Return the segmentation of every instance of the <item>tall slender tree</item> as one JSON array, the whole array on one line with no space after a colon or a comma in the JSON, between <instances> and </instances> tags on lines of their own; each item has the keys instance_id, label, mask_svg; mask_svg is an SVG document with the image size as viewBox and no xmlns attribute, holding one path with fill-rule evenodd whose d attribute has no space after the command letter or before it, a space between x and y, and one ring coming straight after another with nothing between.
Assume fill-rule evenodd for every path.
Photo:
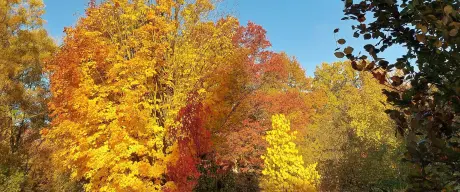
<instances>
[{"instance_id":1,"label":"tall slender tree","mask_svg":"<svg viewBox=\"0 0 460 192\"><path fill-rule=\"evenodd\" d=\"M316 162L305 167L302 155L299 155L298 149L293 141L295 137L293 133L289 133L290 129L290 123L284 115L274 115L272 118L272 125L273 129L267 132L267 134L265 138L269 144L266 154L262 158L264 161L264 169L262 172L263 175L261 183L261 188L267 191L316 191L316 186L319 184L320 176L316 169Z\"/></svg>"},{"instance_id":2,"label":"tall slender tree","mask_svg":"<svg viewBox=\"0 0 460 192\"><path fill-rule=\"evenodd\" d=\"M0 191L19 191L24 190L25 183L30 167L28 163L30 154L29 153L33 146L32 144L35 139L39 138L39 130L47 124L48 120L46 103L49 97L47 85L43 71L44 63L48 57L52 55L56 47L53 41L43 28L43 21L42 16L44 12L43 8L44 6L42 0L1 0L0 3L0 155Z\"/></svg>"}]
</instances>

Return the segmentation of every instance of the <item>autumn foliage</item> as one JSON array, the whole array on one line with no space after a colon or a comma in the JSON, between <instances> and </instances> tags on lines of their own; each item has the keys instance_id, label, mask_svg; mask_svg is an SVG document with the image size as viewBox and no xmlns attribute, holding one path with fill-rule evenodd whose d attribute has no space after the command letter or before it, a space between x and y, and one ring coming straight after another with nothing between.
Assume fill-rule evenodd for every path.
<instances>
[{"instance_id":1,"label":"autumn foliage","mask_svg":"<svg viewBox=\"0 0 460 192\"><path fill-rule=\"evenodd\" d=\"M282 191L315 191L317 185L319 185L320 176L316 169L317 164L316 163L306 166L301 155L298 155L299 152L294 142L296 132L290 133L290 123L284 115L274 115L272 118L272 125L273 129L267 133L266 139L270 146L267 149L267 154L261 157L263 158L265 167L262 172L263 176L261 185L265 190Z\"/></svg>"},{"instance_id":2,"label":"autumn foliage","mask_svg":"<svg viewBox=\"0 0 460 192\"><path fill-rule=\"evenodd\" d=\"M271 44L263 27L252 22L243 25L233 16L217 16L216 2L209 0L91 0L84 14L73 27L66 27L62 44L58 48L42 27L43 2L39 0L0 0L0 169L0 191L167 191L171 192L204 191L392 191L405 189L406 166L401 161L404 144L393 135L395 124L384 111L396 109L389 104L381 90L388 92L388 87L380 84L386 74L360 72L372 64L364 59L360 63L346 62L323 63L317 67L314 77L308 77L296 58L286 53L271 51Z\"/></svg>"}]
</instances>

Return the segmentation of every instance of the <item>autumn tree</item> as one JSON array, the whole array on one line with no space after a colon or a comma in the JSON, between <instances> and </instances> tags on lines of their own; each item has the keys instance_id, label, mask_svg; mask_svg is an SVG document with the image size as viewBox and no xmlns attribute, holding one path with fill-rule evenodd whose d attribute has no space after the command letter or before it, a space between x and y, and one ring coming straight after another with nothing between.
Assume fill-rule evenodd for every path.
<instances>
[{"instance_id":1,"label":"autumn tree","mask_svg":"<svg viewBox=\"0 0 460 192\"><path fill-rule=\"evenodd\" d=\"M409 177L410 183L409 191L438 191L443 190L454 191L459 189L459 165L460 153L458 140L460 128L459 113L460 109L459 88L460 82L459 73L460 53L459 49L460 11L460 2L453 0L438 1L434 0L421 1L417 0L390 1L382 0L364 0L359 3L355 3L351 0L345 0L344 20L358 21L352 27L355 32L353 36L357 38L361 37L367 40L375 40L376 44L365 44L364 49L373 60L368 66L357 60L367 57L354 54L351 46L335 54L340 57L345 56L351 60L357 70L367 70L372 72L381 83L393 87L385 92L389 101L399 108L387 111L397 124L398 134L404 137L407 146L405 160L413 164L412 171ZM408 49L393 64L378 55L393 46L403 46ZM339 43L344 44L346 40L342 39Z\"/></svg>"},{"instance_id":2,"label":"autumn tree","mask_svg":"<svg viewBox=\"0 0 460 192\"><path fill-rule=\"evenodd\" d=\"M176 162L168 167L168 175L176 184L178 191L192 191L195 187L202 173L200 173L198 167L202 165L207 156L209 156L211 151L211 136L210 132L203 124L206 111L201 102L198 103L192 101L180 111L179 116L181 120L181 131L185 132L187 135L178 139L176 154L175 155L177 159Z\"/></svg>"},{"instance_id":3,"label":"autumn tree","mask_svg":"<svg viewBox=\"0 0 460 192\"><path fill-rule=\"evenodd\" d=\"M266 31L259 25L249 22L247 26L239 26L232 40L236 48L234 56L227 58L232 65L224 65L216 70L215 76L211 77L216 84L210 91L212 96L206 100L206 105L210 106L211 113L206 121L206 126L213 131L213 136L216 146L218 157L236 163L238 172L250 172L260 174L262 162L260 158L266 147L266 143L262 137L265 131L269 130L271 125L270 116L279 113L285 113L293 123L293 128L300 131L309 119L310 110L305 92L308 88L310 83L299 63L293 58L284 53L277 53L267 50L271 43L266 39Z\"/></svg>"},{"instance_id":4,"label":"autumn tree","mask_svg":"<svg viewBox=\"0 0 460 192\"><path fill-rule=\"evenodd\" d=\"M316 191L316 187L319 183L320 176L316 170L316 164L311 164L305 167L302 156L298 154L295 143L292 142L295 138L294 133L290 133L290 123L284 115L274 115L272 118L272 125L273 129L267 132L267 134L265 138L269 144L266 154L262 158L264 161L264 169L262 172L263 176L260 186L267 191Z\"/></svg>"},{"instance_id":5,"label":"autumn tree","mask_svg":"<svg viewBox=\"0 0 460 192\"><path fill-rule=\"evenodd\" d=\"M43 28L43 21L42 16L44 12L43 8L44 6L42 0L1 0L0 3L0 155L0 191L24 191L28 179L32 180L35 178L28 178L30 167L29 161L30 157L30 151L35 150L33 144L35 140L39 138L39 130L48 122L46 103L49 96L44 74L42 69L47 58L52 54L55 49L54 43Z\"/></svg>"},{"instance_id":6,"label":"autumn tree","mask_svg":"<svg viewBox=\"0 0 460 192\"><path fill-rule=\"evenodd\" d=\"M248 23L248 25L238 27L233 38L233 43L236 48L235 53L232 58L229 58L231 65L224 65L216 70L216 75L212 77L217 86L211 88L212 96L206 101L206 105L211 106L211 113L207 121L207 127L213 131L213 140L214 140L218 158L234 162L237 166L244 168L243 172L255 168L261 164L259 151L264 148L264 144L260 136L261 129L264 129L256 122L247 120L248 115L252 113L254 109L251 102L255 91L259 89L261 83L260 76L256 75L260 69L260 65L256 64L256 60L262 60L263 55L270 54L265 50L270 44L265 35L265 30L260 26L253 23ZM244 166L245 164L250 166Z\"/></svg>"},{"instance_id":7,"label":"autumn tree","mask_svg":"<svg viewBox=\"0 0 460 192\"><path fill-rule=\"evenodd\" d=\"M349 62L336 62L331 64L324 63L316 69L312 87L312 92L308 95L316 112L312 116L312 123L307 125L304 143L300 149L306 163L313 163L318 162L318 170L322 176L321 181L321 190L330 191L346 191L379 190L383 189L390 190L400 189L405 187L403 176L399 172L404 172L403 165L398 162L401 157L401 144L394 136L394 124L384 110L393 109L386 102L386 96L380 91L386 87L382 85L369 74L355 71Z\"/></svg>"},{"instance_id":8,"label":"autumn tree","mask_svg":"<svg viewBox=\"0 0 460 192\"><path fill-rule=\"evenodd\" d=\"M174 180L182 177L171 178L168 174L169 167L174 167L186 148L180 150L180 146L196 145L195 141L181 145L179 141L189 137L193 140L197 126L193 124L195 117L189 115L181 116L181 110L188 110L188 101L193 100L192 106L206 96L209 83L205 80L216 66L226 63L225 56L232 51L231 34L237 23L235 19L230 18L217 23L205 19L206 14L214 7L208 0L192 2L167 0L149 1L107 0L97 4L92 0L85 17L79 20L75 28L67 28L63 46L50 65L52 100L49 105L53 117L52 126L46 136L57 147L53 154L53 162L59 163L62 170L71 172L72 179L83 182L86 190L147 191L176 190L180 188ZM182 174L188 174L190 170L183 169ZM194 169L193 165L183 167Z\"/></svg>"}]
</instances>

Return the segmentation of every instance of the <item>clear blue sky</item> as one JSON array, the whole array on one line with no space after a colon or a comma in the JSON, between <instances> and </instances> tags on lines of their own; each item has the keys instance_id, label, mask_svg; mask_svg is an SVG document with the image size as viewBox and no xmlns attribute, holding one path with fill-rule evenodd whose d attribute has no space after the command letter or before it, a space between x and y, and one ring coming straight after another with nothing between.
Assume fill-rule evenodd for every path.
<instances>
[{"instance_id":1,"label":"clear blue sky","mask_svg":"<svg viewBox=\"0 0 460 192\"><path fill-rule=\"evenodd\" d=\"M345 37L349 41L350 45L363 45L364 41L353 40L350 23L341 20L343 4L342 0L226 0L226 3L220 5L219 8L238 17L243 25L249 21L251 21L263 26L267 31L267 35L272 44L272 50L277 51L283 51L291 56L295 56L303 66L309 76L312 76L316 66L324 62L330 62L337 61L333 54L336 44L334 38L333 30L338 27L342 29L337 38ZM47 20L46 27L52 36L58 40L62 39L64 27L74 25L78 17L82 16L88 0L44 0L46 7L45 21ZM379 56L392 60L401 54L402 48L389 49L385 54Z\"/></svg>"}]
</instances>

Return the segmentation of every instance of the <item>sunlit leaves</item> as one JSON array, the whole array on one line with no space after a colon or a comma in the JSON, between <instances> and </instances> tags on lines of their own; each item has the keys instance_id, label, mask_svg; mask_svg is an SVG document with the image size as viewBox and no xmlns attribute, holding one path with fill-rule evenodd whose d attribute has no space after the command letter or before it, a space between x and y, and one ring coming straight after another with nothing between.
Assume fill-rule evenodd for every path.
<instances>
[{"instance_id":1,"label":"sunlit leaves","mask_svg":"<svg viewBox=\"0 0 460 192\"><path fill-rule=\"evenodd\" d=\"M207 127L214 130L215 147L219 157L227 161L235 163L239 172L255 174L260 174L263 166L263 162L260 157L265 151L266 143L262 137L270 127L270 115L284 112L293 123L293 129L303 129L309 120L310 109L304 91L309 89L310 83L298 61L284 53L278 53L266 50L271 43L266 39L266 32L262 27L250 22L247 26L239 26L233 40L237 49L236 54L226 58L227 65L221 65L211 77L211 84L220 86L212 86L209 92L210 98L205 101L211 112L206 123Z\"/></svg>"},{"instance_id":2,"label":"sunlit leaves","mask_svg":"<svg viewBox=\"0 0 460 192\"><path fill-rule=\"evenodd\" d=\"M384 111L390 107L386 102L386 96L380 91L386 87L381 85L368 73L355 71L350 62L336 62L331 64L322 64L315 72L315 78L313 82L313 89L310 95L316 113L312 117L312 123L308 125L307 132L300 149L307 164L318 162L318 170L322 176L321 190L328 191L339 189L346 191L356 191L361 186L371 187L380 180L392 179L396 182L401 182L401 179L394 179L395 175L394 169L387 167L375 166L393 164L397 167L401 167L397 158L392 155L397 155L396 150L399 146L398 140L394 136L393 123ZM367 65L371 67L373 63L357 61L356 67ZM387 189L394 189L399 186L379 185ZM350 180L361 184L347 184ZM350 175L352 171L361 174ZM385 156L385 160L379 159ZM366 158L361 157L363 153ZM385 150L381 146L386 146Z\"/></svg>"},{"instance_id":3,"label":"sunlit leaves","mask_svg":"<svg viewBox=\"0 0 460 192\"><path fill-rule=\"evenodd\" d=\"M265 138L269 144L266 154L262 156L264 163L264 169L262 172L263 176L261 186L264 190L271 191L315 191L321 177L316 170L316 164L312 164L306 167L304 166L304 162L302 156L298 155L298 151L293 141L296 137L290 132L290 123L284 115L274 115L272 118L272 130L268 131Z\"/></svg>"},{"instance_id":4,"label":"sunlit leaves","mask_svg":"<svg viewBox=\"0 0 460 192\"><path fill-rule=\"evenodd\" d=\"M52 128L46 137L59 146L53 155L54 160L59 162L61 169L71 171L73 180L85 180L85 189L89 191L97 190L106 191L154 191L193 188L193 182L189 183L186 179L190 174L196 178L196 167L198 156L206 152L199 148L187 150L202 139L197 135L203 128L194 115L198 115L198 111L181 112L187 106L197 103L207 95L207 78L218 65L223 64L227 54L232 54L232 29L236 24L233 19L216 22L202 20L202 15L213 8L209 1L199 1L182 5L171 0L159 1L155 5L145 1L109 0L88 7L86 14L73 29L67 29L64 44L50 66L53 97L50 107L53 111ZM188 171L173 171L179 162L186 162Z\"/></svg>"}]
</instances>

